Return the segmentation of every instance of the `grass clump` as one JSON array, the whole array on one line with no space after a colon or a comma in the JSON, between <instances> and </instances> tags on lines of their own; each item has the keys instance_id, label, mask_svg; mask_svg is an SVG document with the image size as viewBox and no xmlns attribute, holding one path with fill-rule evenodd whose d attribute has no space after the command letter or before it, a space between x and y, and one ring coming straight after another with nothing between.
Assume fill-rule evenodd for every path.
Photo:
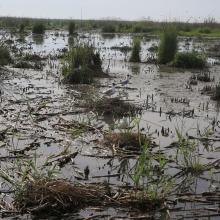
<instances>
[{"instance_id":1,"label":"grass clump","mask_svg":"<svg viewBox=\"0 0 220 220\"><path fill-rule=\"evenodd\" d=\"M201 69L205 68L206 64L205 58L193 51L194 52L185 52L177 53L175 57L173 62L173 66L180 68L190 68Z\"/></svg>"},{"instance_id":2,"label":"grass clump","mask_svg":"<svg viewBox=\"0 0 220 220\"><path fill-rule=\"evenodd\" d=\"M162 35L158 50L158 60L160 64L166 64L172 61L173 61L174 58L177 50L177 43L178 45L177 39L177 35L176 31L171 29L166 29Z\"/></svg>"},{"instance_id":3,"label":"grass clump","mask_svg":"<svg viewBox=\"0 0 220 220\"><path fill-rule=\"evenodd\" d=\"M45 32L45 27L43 23L36 23L33 25L32 32L34 34L44 34Z\"/></svg>"},{"instance_id":4,"label":"grass clump","mask_svg":"<svg viewBox=\"0 0 220 220\"><path fill-rule=\"evenodd\" d=\"M140 54L141 48L141 42L139 38L134 38L133 40L132 51L130 59L130 62L141 62Z\"/></svg>"},{"instance_id":5,"label":"grass clump","mask_svg":"<svg viewBox=\"0 0 220 220\"><path fill-rule=\"evenodd\" d=\"M133 169L133 173L131 176L136 188L141 190L139 197L139 202L148 200L148 204L150 200L150 202L160 208L164 203L164 202L171 192L173 187L173 182L168 174L164 174L166 169L168 161L163 153L158 155L154 154L150 151L150 147L148 143L145 143L141 148L141 153Z\"/></svg>"},{"instance_id":6,"label":"grass clump","mask_svg":"<svg viewBox=\"0 0 220 220\"><path fill-rule=\"evenodd\" d=\"M132 149L140 149L140 146L146 142L148 140L146 136L142 134L140 136L138 133L130 132L126 132L114 133L115 132L107 134L106 134L104 138L105 138L106 143L110 143L115 145L116 146L120 148L132 147Z\"/></svg>"},{"instance_id":7,"label":"grass clump","mask_svg":"<svg viewBox=\"0 0 220 220\"><path fill-rule=\"evenodd\" d=\"M65 78L64 82L74 84L88 84L93 82L94 77L97 77L102 75L102 62L100 58L100 55L97 51L96 53L93 47L85 45L81 45L76 47L72 47L69 52L68 52L64 61L62 71Z\"/></svg>"},{"instance_id":8,"label":"grass clump","mask_svg":"<svg viewBox=\"0 0 220 220\"><path fill-rule=\"evenodd\" d=\"M70 22L68 26L69 35L73 35L75 31L75 27L76 29L75 24L74 22Z\"/></svg>"},{"instance_id":9,"label":"grass clump","mask_svg":"<svg viewBox=\"0 0 220 220\"><path fill-rule=\"evenodd\" d=\"M42 178L38 180L29 181L25 184L23 188L16 197L15 204L18 210L24 211L30 211L36 214L42 214L42 212L51 213L60 213L77 210L86 206L92 203L93 204L100 205L102 200L104 199L105 191L99 186L91 186L93 185L84 186L77 184L73 184L61 179L59 180L47 180Z\"/></svg>"},{"instance_id":10,"label":"grass clump","mask_svg":"<svg viewBox=\"0 0 220 220\"><path fill-rule=\"evenodd\" d=\"M12 61L9 50L8 49L8 48L2 45L0 47L0 66L8 65L8 64L12 62Z\"/></svg>"},{"instance_id":11,"label":"grass clump","mask_svg":"<svg viewBox=\"0 0 220 220\"><path fill-rule=\"evenodd\" d=\"M124 101L117 97L112 98L108 98L104 97L103 98L93 101L92 101L88 104L88 108L89 108L98 113L99 115L110 116L120 117L127 116L135 115L138 111L139 109L134 105L130 103Z\"/></svg>"},{"instance_id":12,"label":"grass clump","mask_svg":"<svg viewBox=\"0 0 220 220\"><path fill-rule=\"evenodd\" d=\"M192 140L187 137L184 137L178 129L176 129L176 131L178 139L178 148L176 154L176 162L179 166L182 171L186 173L191 173L196 175L199 174L203 173L206 170L210 169L210 167L200 162L199 149L199 144L196 140Z\"/></svg>"},{"instance_id":13,"label":"grass clump","mask_svg":"<svg viewBox=\"0 0 220 220\"><path fill-rule=\"evenodd\" d=\"M8 170L7 172L0 168L0 177L4 180L10 185L14 192L14 198L13 206L16 211L24 213L30 212L36 215L40 215L61 214L70 211L74 211L84 207L92 203L96 205L100 205L103 200L106 193L106 190L104 186L86 185L81 185L78 183L71 183L63 179L59 179L55 178L58 172L55 165L50 168L46 171L47 168L38 168L35 162L31 160L27 161L18 161L23 164L20 169L15 171L17 172L13 175L10 175Z\"/></svg>"}]
</instances>

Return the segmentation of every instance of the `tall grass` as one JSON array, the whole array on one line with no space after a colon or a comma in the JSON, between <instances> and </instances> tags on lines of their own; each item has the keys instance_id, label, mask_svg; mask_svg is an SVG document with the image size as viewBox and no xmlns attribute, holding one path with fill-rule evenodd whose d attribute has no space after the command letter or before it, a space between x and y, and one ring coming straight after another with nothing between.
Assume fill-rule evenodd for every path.
<instances>
[{"instance_id":1,"label":"tall grass","mask_svg":"<svg viewBox=\"0 0 220 220\"><path fill-rule=\"evenodd\" d=\"M71 83L74 84L87 84L92 82L95 76L99 76L102 72L101 64L102 66L102 64L99 53L94 51L96 50L92 47L87 45L80 45L76 47L72 47L70 50L67 54L63 64L63 73L65 78L65 82Z\"/></svg>"},{"instance_id":2,"label":"tall grass","mask_svg":"<svg viewBox=\"0 0 220 220\"><path fill-rule=\"evenodd\" d=\"M70 22L68 26L69 35L73 35L75 31L76 26L75 28L75 22Z\"/></svg>"},{"instance_id":3,"label":"tall grass","mask_svg":"<svg viewBox=\"0 0 220 220\"><path fill-rule=\"evenodd\" d=\"M45 32L45 25L42 23L36 23L33 25L32 32L34 34L44 34Z\"/></svg>"},{"instance_id":4,"label":"tall grass","mask_svg":"<svg viewBox=\"0 0 220 220\"><path fill-rule=\"evenodd\" d=\"M130 62L141 62L140 54L141 48L141 42L139 38L134 38L133 40L132 51L130 59Z\"/></svg>"},{"instance_id":5,"label":"tall grass","mask_svg":"<svg viewBox=\"0 0 220 220\"><path fill-rule=\"evenodd\" d=\"M177 34L175 30L171 28L167 28L169 29L165 29L164 33L162 34L161 39L159 46L158 56L158 60L160 64L166 64L170 62L174 59L177 49L178 45L177 38Z\"/></svg>"},{"instance_id":6,"label":"tall grass","mask_svg":"<svg viewBox=\"0 0 220 220\"><path fill-rule=\"evenodd\" d=\"M0 66L8 65L12 60L9 52L8 48L2 45L0 45Z\"/></svg>"}]
</instances>

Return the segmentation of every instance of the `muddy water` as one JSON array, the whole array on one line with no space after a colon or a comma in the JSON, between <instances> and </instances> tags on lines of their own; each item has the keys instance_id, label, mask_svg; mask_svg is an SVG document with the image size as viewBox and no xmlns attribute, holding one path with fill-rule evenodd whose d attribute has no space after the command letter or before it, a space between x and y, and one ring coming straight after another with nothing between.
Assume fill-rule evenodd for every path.
<instances>
[{"instance_id":1,"label":"muddy water","mask_svg":"<svg viewBox=\"0 0 220 220\"><path fill-rule=\"evenodd\" d=\"M25 44L15 41L14 45L24 53L36 53L48 57L43 71L15 69L9 67L1 73L0 87L3 92L1 104L0 125L2 131L11 126L15 129L10 129L5 139L0 142L1 164L2 168L14 166L14 157L16 152L25 149L25 157L37 158L37 166L41 167L49 156L52 162L64 151L70 153L79 152L78 156L65 166L61 168L60 176L73 181L83 176L84 167L89 166L90 172L90 177L88 181L80 180L84 182L100 182L107 181L115 187L132 184L131 179L121 170L133 168L136 159L112 158L111 150L99 146L96 140L102 139L102 134L98 132L87 132L74 139L70 130L58 125L69 123L73 120L90 122L93 126L101 124L107 129L113 122L111 118L98 117L92 112L87 112L78 105L86 91L75 86L69 86L61 84L60 60L48 58L58 54L64 48L68 48L69 39L66 32L59 32L55 37L55 32L47 32L45 36L38 39L30 35L25 37ZM207 96L201 94L201 90L205 85L214 83L199 83L188 90L186 85L190 76L199 71L186 71L167 68L145 63L150 56L154 58L155 54L148 51L150 47L158 45L159 39L152 37L143 37L141 57L144 63L138 64L128 63L129 52L124 53L111 47L131 46L132 36L128 35L103 36L99 34L80 33L74 40L93 44L101 54L103 61L103 69L109 73L111 78L102 79L96 84L89 88L95 96L102 95L102 91L111 86L113 82L117 84L115 96L120 96L124 99L143 107L144 111L139 115L141 128L152 134L161 151L171 158L175 155L176 148L169 148L170 144L177 141L176 128L180 130L183 135L198 137L198 132L202 133L212 128L211 124L213 120L219 121L219 105ZM202 192L218 191L219 183L219 173L215 170L211 172L205 172L200 176L187 175L176 179L176 185L181 184L177 191L183 195L187 193L197 194L198 199L194 201L189 198L170 206L170 218L175 219L219 219L218 212L218 202L203 203L199 201ZM82 210L79 213L63 217L69 219L85 218L94 215L98 219L106 219L116 216L112 219L125 219L133 216L148 216L144 213L139 213L133 210L100 207L100 210L89 208ZM212 40L193 39L180 39L179 50L192 50L192 48L201 52L214 43L218 43L218 39ZM208 163L219 158L219 142L214 141L211 148L206 148L201 142L199 149L201 163ZM217 83L219 76L220 66L210 64L213 59L209 59L211 76L215 77ZM166 172L174 175L180 171L172 162ZM131 76L128 86L121 86L120 82L126 79L127 74ZM213 137L220 138L220 129L215 124ZM152 215L157 219L164 219L162 212L147 214ZM38 142L37 148L29 149L25 148L34 142ZM169 133L164 136L160 133L162 128L169 129ZM184 99L187 103L171 101L174 99ZM119 173L118 177L102 177ZM170 199L174 201L177 197L175 193ZM193 117L186 113L194 110ZM126 118L117 122L121 123L128 120ZM19 216L24 219L32 217ZM160 150L157 146L154 151ZM13 40L19 37L13 36Z\"/></svg>"}]
</instances>

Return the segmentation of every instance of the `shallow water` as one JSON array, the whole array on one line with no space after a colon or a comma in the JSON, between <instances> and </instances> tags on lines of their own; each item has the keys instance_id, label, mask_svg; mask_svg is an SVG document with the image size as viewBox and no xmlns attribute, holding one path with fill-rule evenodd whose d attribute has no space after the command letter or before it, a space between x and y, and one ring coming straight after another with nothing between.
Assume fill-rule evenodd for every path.
<instances>
[{"instance_id":1,"label":"shallow water","mask_svg":"<svg viewBox=\"0 0 220 220\"><path fill-rule=\"evenodd\" d=\"M32 157L36 154L38 167L42 165L48 157L54 158L68 148L69 152L79 152L76 158L67 165L62 168L60 176L73 181L82 174L85 167L89 165L90 173L89 180L83 182L101 182L106 181L117 186L129 185L133 181L125 174L121 173L122 166L131 169L135 163L135 158L130 159L112 158L111 150L98 146L95 140L101 140L102 134L92 132L86 133L75 139L71 136L71 131L67 129L61 129L57 124L68 123L72 120L90 120L92 124L103 124L106 129L113 123L111 118L96 117L92 112L86 113L78 105L80 92L76 87L64 85L60 82L61 75L59 61L48 58L46 65L42 71L15 69L9 67L7 71L1 73L0 87L3 92L1 106L2 113L0 115L1 131L11 125L17 130L8 134L0 150L1 156L10 156L6 161L2 159L1 167L9 166L14 164L14 160L9 158L13 155L12 151L23 149L36 140L40 145L36 148L26 151L25 155ZM207 96L201 94L201 90L205 85L214 83L200 83L188 90L185 86L190 76L199 71L184 71L173 69L167 69L154 65L145 63L137 64L126 62L130 55L110 48L114 46L130 46L132 41L132 35L117 35L111 38L97 34L80 33L75 40L93 44L100 51L103 62L103 69L109 72L112 77L99 80L102 87L94 85L94 93L99 95L114 82L118 87L114 96L121 96L122 98L145 108L140 115L140 127L151 133L163 153L171 157L175 155L176 148L169 148L170 144L177 141L176 127L185 135L198 136L198 129L202 134L206 128L212 129L211 124L213 120L219 121L219 105ZM64 48L68 48L68 37L66 32L59 32L59 36L55 36L55 32L47 32L43 39L37 39L30 35L25 38L26 44L15 42L16 48L22 48L23 53L27 52L40 54L45 56L58 54ZM186 202L179 202L175 205L170 205L170 213L171 219L195 219L203 215L202 219L219 219L217 210L219 202L203 203L190 200ZM182 184L181 193L191 192L190 193L199 195L204 192L215 191L219 186L219 173L204 172L201 176L184 176L176 179L177 184ZM109 216L116 216L115 219L128 218L132 216L139 216L143 214L125 209L111 208L104 208L101 212L88 208L79 212L77 217L82 218L97 215L97 219L109 219ZM211 149L205 148L204 144L200 143L199 151L201 162L208 163L219 158L219 142L215 141ZM205 50L214 40L193 39L182 39L179 45L181 50L190 50L194 47L197 51ZM147 50L153 45L158 45L159 40L152 37L143 37L141 58L145 62L149 56L156 56ZM210 64L211 76L215 76L215 82L218 82L220 66ZM174 175L180 171L172 162L166 172ZM121 86L120 82L125 79L128 73L131 77L127 86ZM219 138L220 128L215 125L212 137ZM170 101L174 98L186 99L188 103L175 103ZM194 117L184 116L184 112L194 109ZM169 128L169 134L165 137L161 133L162 127ZM155 219L161 219L162 213L153 213ZM120 173L118 177L100 177ZM170 118L168 112L175 113ZM159 147L155 147L154 151L158 151ZM102 156L110 156L106 160ZM220 41L215 38L215 43ZM173 199L177 197L174 193ZM148 105L145 104L148 99ZM71 218L71 215L65 218ZM24 216L20 218L26 219Z\"/></svg>"}]
</instances>

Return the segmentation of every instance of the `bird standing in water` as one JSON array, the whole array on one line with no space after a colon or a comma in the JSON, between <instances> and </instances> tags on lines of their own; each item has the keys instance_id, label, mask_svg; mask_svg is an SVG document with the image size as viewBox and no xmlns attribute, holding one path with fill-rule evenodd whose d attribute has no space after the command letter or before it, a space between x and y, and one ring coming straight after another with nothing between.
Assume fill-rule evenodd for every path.
<instances>
[{"instance_id":1,"label":"bird standing in water","mask_svg":"<svg viewBox=\"0 0 220 220\"><path fill-rule=\"evenodd\" d=\"M90 179L89 178L89 174L90 172L89 166L86 166L84 170L85 181L86 180Z\"/></svg>"},{"instance_id":2,"label":"bird standing in water","mask_svg":"<svg viewBox=\"0 0 220 220\"><path fill-rule=\"evenodd\" d=\"M129 83L130 75L127 75L125 80L120 82L121 85L127 85Z\"/></svg>"},{"instance_id":3,"label":"bird standing in water","mask_svg":"<svg viewBox=\"0 0 220 220\"><path fill-rule=\"evenodd\" d=\"M104 95L106 95L110 96L114 94L116 92L115 83L113 83L111 88L103 92Z\"/></svg>"}]
</instances>

